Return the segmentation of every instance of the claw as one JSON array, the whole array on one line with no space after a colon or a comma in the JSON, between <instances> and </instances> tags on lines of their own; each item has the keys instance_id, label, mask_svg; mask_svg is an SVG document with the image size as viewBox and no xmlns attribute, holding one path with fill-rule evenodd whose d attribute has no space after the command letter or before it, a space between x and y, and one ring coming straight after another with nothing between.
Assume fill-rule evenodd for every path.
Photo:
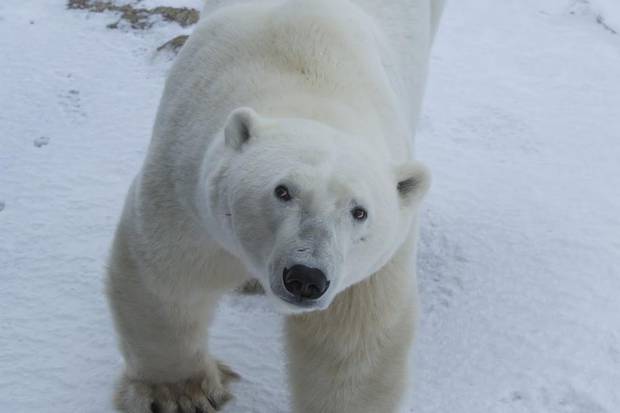
<instances>
[{"instance_id":1,"label":"claw","mask_svg":"<svg viewBox=\"0 0 620 413\"><path fill-rule=\"evenodd\" d=\"M211 404L211 405L216 411L220 409L219 408L218 404L214 401L212 397L207 397L208 402Z\"/></svg>"},{"instance_id":2,"label":"claw","mask_svg":"<svg viewBox=\"0 0 620 413\"><path fill-rule=\"evenodd\" d=\"M218 361L217 365L223 377L223 381L225 385L229 382L234 381L239 381L241 378L241 376L224 363Z\"/></svg>"}]
</instances>

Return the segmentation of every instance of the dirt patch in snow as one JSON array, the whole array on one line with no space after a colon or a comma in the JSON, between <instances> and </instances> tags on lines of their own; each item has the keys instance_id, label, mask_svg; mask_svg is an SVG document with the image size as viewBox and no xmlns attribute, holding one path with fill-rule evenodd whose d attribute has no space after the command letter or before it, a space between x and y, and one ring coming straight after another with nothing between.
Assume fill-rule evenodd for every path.
<instances>
[{"instance_id":1,"label":"dirt patch in snow","mask_svg":"<svg viewBox=\"0 0 620 413\"><path fill-rule=\"evenodd\" d=\"M143 8L135 7L131 4L123 5L117 5L110 1L90 0L68 0L67 5L67 9L72 9L85 10L96 13L111 12L119 13L120 17L118 21L107 26L114 29L118 28L120 23L125 22L129 24L133 29L143 30L152 27L158 17L168 22L175 22L183 27L187 27L197 23L199 16L198 10L185 7L166 7L162 6L153 8Z\"/></svg>"}]
</instances>

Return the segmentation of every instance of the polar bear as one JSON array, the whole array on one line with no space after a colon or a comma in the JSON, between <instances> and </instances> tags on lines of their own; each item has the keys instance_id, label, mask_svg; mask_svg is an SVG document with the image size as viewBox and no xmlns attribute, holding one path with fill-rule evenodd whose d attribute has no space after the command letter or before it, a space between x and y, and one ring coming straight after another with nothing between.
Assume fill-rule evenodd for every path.
<instances>
[{"instance_id":1,"label":"polar bear","mask_svg":"<svg viewBox=\"0 0 620 413\"><path fill-rule=\"evenodd\" d=\"M285 332L295 413L389 413L397 411L408 386L407 360L415 325L416 303L414 263L418 207L429 185L429 171L412 156L412 142L425 81L429 51L443 4L441 0L313 0L223 1L207 1L204 16L178 57L167 80L146 160L130 189L111 250L108 269L107 293L126 366L115 397L118 410L131 413L184 412L213 412L231 398L229 383L238 377L232 369L211 357L206 346L209 322L219 297L250 279L257 279L276 308L288 315Z\"/></svg>"}]
</instances>

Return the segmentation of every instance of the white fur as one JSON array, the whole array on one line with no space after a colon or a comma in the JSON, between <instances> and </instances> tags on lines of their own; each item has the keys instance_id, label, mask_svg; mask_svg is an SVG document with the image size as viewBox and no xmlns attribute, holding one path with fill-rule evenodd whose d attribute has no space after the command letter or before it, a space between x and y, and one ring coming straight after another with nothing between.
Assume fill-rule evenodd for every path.
<instances>
[{"instance_id":1,"label":"white fur","mask_svg":"<svg viewBox=\"0 0 620 413\"><path fill-rule=\"evenodd\" d=\"M130 189L112 249L107 290L127 367L116 395L118 409L127 412L149 412L154 402L162 412L200 408L206 411L229 400L228 382L236 376L231 370L211 358L205 346L210 316L220 295L255 277L276 307L288 314L287 333L294 404L296 413L395 413L407 387L407 360L415 322L415 267L416 211L429 183L427 170L412 158L412 141L423 92L429 51L443 4L442 0L412 0L393 3L377 0L208 1L204 17L179 55L169 77L159 110L147 159ZM331 284L323 297L305 306L291 304L282 285L282 270L296 263L323 270ZM287 185L293 198L287 203L272 194L277 185ZM350 213L357 206L368 210L368 219L355 222Z\"/></svg>"}]
</instances>

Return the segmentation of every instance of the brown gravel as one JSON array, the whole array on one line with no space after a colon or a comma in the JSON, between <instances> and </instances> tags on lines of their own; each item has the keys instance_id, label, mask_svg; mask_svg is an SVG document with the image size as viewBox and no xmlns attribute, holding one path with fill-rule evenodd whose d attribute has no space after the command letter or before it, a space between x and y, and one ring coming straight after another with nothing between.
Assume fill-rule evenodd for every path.
<instances>
[{"instance_id":1,"label":"brown gravel","mask_svg":"<svg viewBox=\"0 0 620 413\"><path fill-rule=\"evenodd\" d=\"M182 27L190 26L198 22L199 16L198 10L184 7L183 8L167 7L162 6L150 9L148 8L140 8L130 4L119 6L110 1L92 0L68 0L67 5L67 9L72 9L85 10L96 13L111 12L119 13L120 17L118 21L107 26L114 29L118 28L119 24L124 21L128 23L134 29L142 30L150 28L153 24L152 16L160 16L165 21L178 23Z\"/></svg>"}]
</instances>

